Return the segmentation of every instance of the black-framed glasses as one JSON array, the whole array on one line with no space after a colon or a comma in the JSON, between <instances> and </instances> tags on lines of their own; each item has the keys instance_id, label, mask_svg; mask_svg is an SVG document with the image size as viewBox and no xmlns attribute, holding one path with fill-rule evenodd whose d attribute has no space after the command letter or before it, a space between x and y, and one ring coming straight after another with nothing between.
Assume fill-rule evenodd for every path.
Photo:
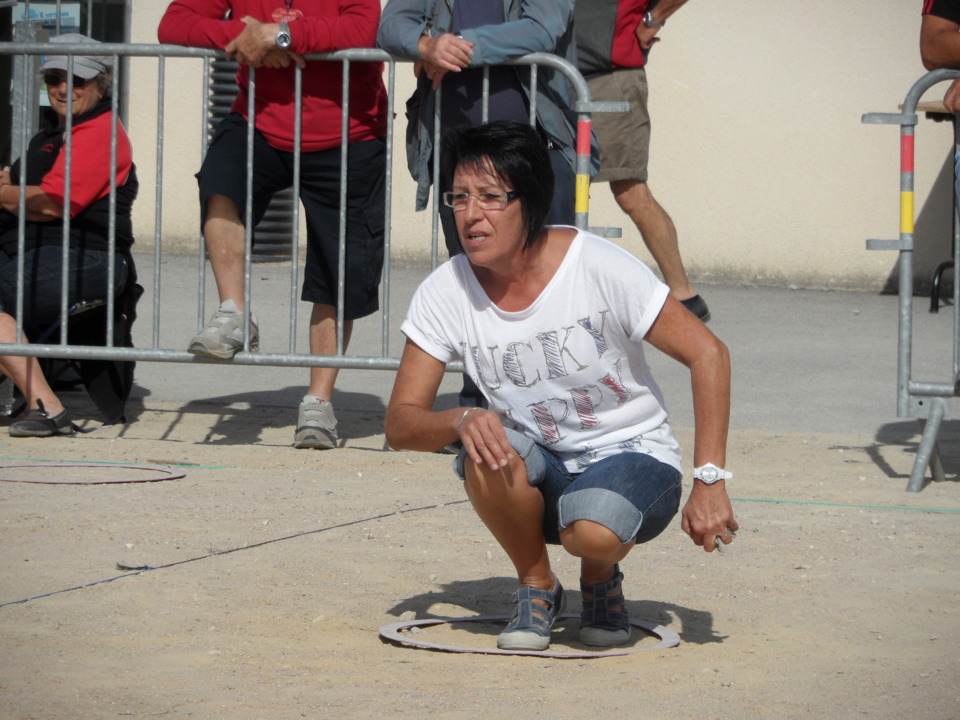
<instances>
[{"instance_id":1,"label":"black-framed glasses","mask_svg":"<svg viewBox=\"0 0 960 720\"><path fill-rule=\"evenodd\" d=\"M63 83L67 82L67 76L52 72L43 73L43 83L49 88L57 88ZM74 74L73 79L73 89L82 89L87 83L91 82L94 78L86 79Z\"/></svg>"},{"instance_id":2,"label":"black-framed glasses","mask_svg":"<svg viewBox=\"0 0 960 720\"><path fill-rule=\"evenodd\" d=\"M465 209L470 199L476 200L480 208L486 210L503 210L507 204L519 196L518 191L507 191L502 193L492 192L469 193L448 191L443 193L443 201L445 205L452 208L456 211Z\"/></svg>"}]
</instances>

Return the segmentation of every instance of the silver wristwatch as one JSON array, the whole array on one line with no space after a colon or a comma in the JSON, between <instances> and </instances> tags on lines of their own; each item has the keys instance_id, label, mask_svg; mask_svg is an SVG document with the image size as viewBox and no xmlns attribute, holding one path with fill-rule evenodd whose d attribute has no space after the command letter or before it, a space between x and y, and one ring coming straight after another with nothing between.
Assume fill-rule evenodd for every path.
<instances>
[{"instance_id":1,"label":"silver wristwatch","mask_svg":"<svg viewBox=\"0 0 960 720\"><path fill-rule=\"evenodd\" d=\"M279 22L279 29L276 38L276 44L279 49L284 50L288 49L291 45L292 39L290 33L289 26L286 21Z\"/></svg>"},{"instance_id":2,"label":"silver wristwatch","mask_svg":"<svg viewBox=\"0 0 960 720\"><path fill-rule=\"evenodd\" d=\"M657 22L653 20L652 12L648 11L644 15L642 19L643 24L647 27L652 28L661 28L665 26L665 22Z\"/></svg>"},{"instance_id":3,"label":"silver wristwatch","mask_svg":"<svg viewBox=\"0 0 960 720\"><path fill-rule=\"evenodd\" d=\"M695 467L693 471L693 478L702 482L707 485L711 485L720 480L725 480L732 479L733 474L711 463L707 463L699 467Z\"/></svg>"}]
</instances>

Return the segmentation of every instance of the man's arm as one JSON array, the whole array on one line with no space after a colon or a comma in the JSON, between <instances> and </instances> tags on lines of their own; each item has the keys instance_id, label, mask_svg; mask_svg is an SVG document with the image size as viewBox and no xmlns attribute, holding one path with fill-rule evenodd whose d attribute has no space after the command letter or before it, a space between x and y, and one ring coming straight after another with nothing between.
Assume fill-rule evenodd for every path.
<instances>
[{"instance_id":1,"label":"man's arm","mask_svg":"<svg viewBox=\"0 0 960 720\"><path fill-rule=\"evenodd\" d=\"M412 59L420 59L418 43L427 29L426 4L425 0L388 0L383 10L377 35L377 46L394 56Z\"/></svg>"},{"instance_id":2,"label":"man's arm","mask_svg":"<svg viewBox=\"0 0 960 720\"><path fill-rule=\"evenodd\" d=\"M922 19L920 38L921 57L925 68L929 70L940 68L955 68L960 67L960 25L949 20L926 13Z\"/></svg>"},{"instance_id":3,"label":"man's arm","mask_svg":"<svg viewBox=\"0 0 960 720\"><path fill-rule=\"evenodd\" d=\"M554 52L558 43L565 34L573 21L574 0L523 0L522 5L522 15L520 19L506 21L501 24L483 26L462 31L464 40L474 43L472 65L495 65L516 57L535 52Z\"/></svg>"},{"instance_id":4,"label":"man's arm","mask_svg":"<svg viewBox=\"0 0 960 720\"><path fill-rule=\"evenodd\" d=\"M920 39L921 56L925 69L930 70L941 68L960 68L960 24L931 14L924 14L922 20ZM949 85L943 101L947 110L955 114L960 112L960 78Z\"/></svg>"},{"instance_id":5,"label":"man's arm","mask_svg":"<svg viewBox=\"0 0 960 720\"><path fill-rule=\"evenodd\" d=\"M649 11L652 17L652 21L659 24L663 23L677 11L682 6L688 1L686 0L659 0L661 1L651 3ZM649 27L641 20L635 31L641 46L644 50L648 50L655 42L659 41L657 35L660 29L659 27Z\"/></svg>"},{"instance_id":6,"label":"man's arm","mask_svg":"<svg viewBox=\"0 0 960 720\"><path fill-rule=\"evenodd\" d=\"M224 19L231 9L228 0L173 0L162 17L158 29L158 40L163 43L222 49L244 30L245 25L239 18Z\"/></svg>"},{"instance_id":7,"label":"man's arm","mask_svg":"<svg viewBox=\"0 0 960 720\"><path fill-rule=\"evenodd\" d=\"M263 17L225 17L232 10L230 0L174 0L163 15L158 30L159 42L201 47L226 49L235 41L238 46L232 49L250 60L261 59L271 50L277 50L275 40L280 24ZM380 14L380 0L338 0L336 14L325 16L303 16L289 23L292 42L288 52L300 55L350 48L374 47Z\"/></svg>"},{"instance_id":8,"label":"man's arm","mask_svg":"<svg viewBox=\"0 0 960 720\"><path fill-rule=\"evenodd\" d=\"M426 3L422 0L389 0L384 10L377 39L379 47L394 55L417 58L423 61L425 70L436 86L445 73L476 65L494 65L533 52L553 52L572 21L574 0L522 0L522 18L464 30L459 36L448 33L426 35Z\"/></svg>"},{"instance_id":9,"label":"man's arm","mask_svg":"<svg viewBox=\"0 0 960 720\"><path fill-rule=\"evenodd\" d=\"M329 16L307 16L289 24L292 38L291 50L296 53L307 54L326 52L352 48L372 48L376 46L377 31L381 15L381 0L339 0L337 4L337 14Z\"/></svg>"}]
</instances>

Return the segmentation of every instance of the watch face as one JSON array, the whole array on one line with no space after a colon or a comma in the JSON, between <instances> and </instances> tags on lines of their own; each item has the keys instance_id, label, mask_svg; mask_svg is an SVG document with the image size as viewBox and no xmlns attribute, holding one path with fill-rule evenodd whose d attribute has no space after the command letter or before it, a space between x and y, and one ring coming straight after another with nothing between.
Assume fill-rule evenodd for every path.
<instances>
[{"instance_id":1,"label":"watch face","mask_svg":"<svg viewBox=\"0 0 960 720\"><path fill-rule=\"evenodd\" d=\"M289 31L288 23L285 20L280 22L279 29L276 38L276 46L281 49L286 49L290 47L292 43L292 38Z\"/></svg>"},{"instance_id":2,"label":"watch face","mask_svg":"<svg viewBox=\"0 0 960 720\"><path fill-rule=\"evenodd\" d=\"M706 482L713 482L717 480L719 476L719 472L717 468L711 467L706 467L701 470L700 475L702 480Z\"/></svg>"}]
</instances>

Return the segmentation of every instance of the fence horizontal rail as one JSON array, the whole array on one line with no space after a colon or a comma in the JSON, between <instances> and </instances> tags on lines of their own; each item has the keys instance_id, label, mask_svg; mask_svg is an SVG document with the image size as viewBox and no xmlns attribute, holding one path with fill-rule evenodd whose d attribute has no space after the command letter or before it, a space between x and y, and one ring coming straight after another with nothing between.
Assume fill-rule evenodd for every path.
<instances>
[{"instance_id":1,"label":"fence horizontal rail","mask_svg":"<svg viewBox=\"0 0 960 720\"><path fill-rule=\"evenodd\" d=\"M153 301L151 347L117 347L111 340L104 346L69 344L67 335L57 344L0 343L0 355L17 355L49 358L209 363L222 362L200 358L181 349L161 348L159 337L162 304L163 224L162 210L164 185L167 180L163 166L165 115L165 60L170 59L193 58L203 60L208 76L210 61L223 59L226 55L221 50L164 44L101 43L97 47L97 55L113 56L116 66L121 58L156 58L158 65L157 89L156 180L153 277L139 279L148 288L140 304ZM350 369L397 369L400 356L390 354L391 340L401 346L399 334L390 335L391 291L391 232L394 216L392 205L394 130L394 109L397 105L396 90L396 64L411 61L397 59L377 48L356 48L304 56L310 62L341 62L346 76L352 63L384 63L387 94L386 207L381 315L381 355L349 355L345 353L342 334L338 335L337 354L321 356L295 352L297 319L298 253L299 211L297 202L293 203L295 224L291 241L291 294L289 352L241 352L225 363L237 365L327 367ZM573 65L555 55L536 53L508 61L504 64L531 66L532 83L536 82L536 67L549 67L563 74L570 83L576 98L573 109L578 115L577 133L587 132L589 148L590 114L594 112L618 112L626 109L625 103L592 103L586 82ZM50 43L13 43L0 43L0 56L32 57L51 53ZM202 238L198 236L199 255L198 274L198 325L202 325L204 316L205 259ZM81 43L57 43L56 53L70 56L90 53L90 45ZM250 302L251 238L252 228L248 228L245 276L245 300ZM431 265L437 265L437 225L434 221L431 242L432 246ZM587 212L580 212L578 199L577 226L587 227ZM34 79L29 75L13 79L29 88ZM585 169L590 158L578 157L578 175ZM438 190L435 186L432 211L435 216L439 208ZM301 102L299 74L303 71L296 67L297 81L296 103ZM250 90L251 97L256 93L256 73L254 69ZM343 103L342 119L349 113L349 102ZM458 362L447 367L452 372L462 370ZM17 309L18 329L22 322L22 309ZM589 186L589 177L585 186L578 182L578 193ZM113 317L113 297L106 317ZM187 340L189 328L184 325L183 340ZM201 103L208 103L206 86ZM339 285L344 283L342 265ZM141 196L136 203L150 202ZM67 318L65 307L60 318ZM13 130L24 134L23 127ZM148 316L141 312L141 322ZM117 189L111 187L111 198ZM114 288L112 275L110 289Z\"/></svg>"}]
</instances>

